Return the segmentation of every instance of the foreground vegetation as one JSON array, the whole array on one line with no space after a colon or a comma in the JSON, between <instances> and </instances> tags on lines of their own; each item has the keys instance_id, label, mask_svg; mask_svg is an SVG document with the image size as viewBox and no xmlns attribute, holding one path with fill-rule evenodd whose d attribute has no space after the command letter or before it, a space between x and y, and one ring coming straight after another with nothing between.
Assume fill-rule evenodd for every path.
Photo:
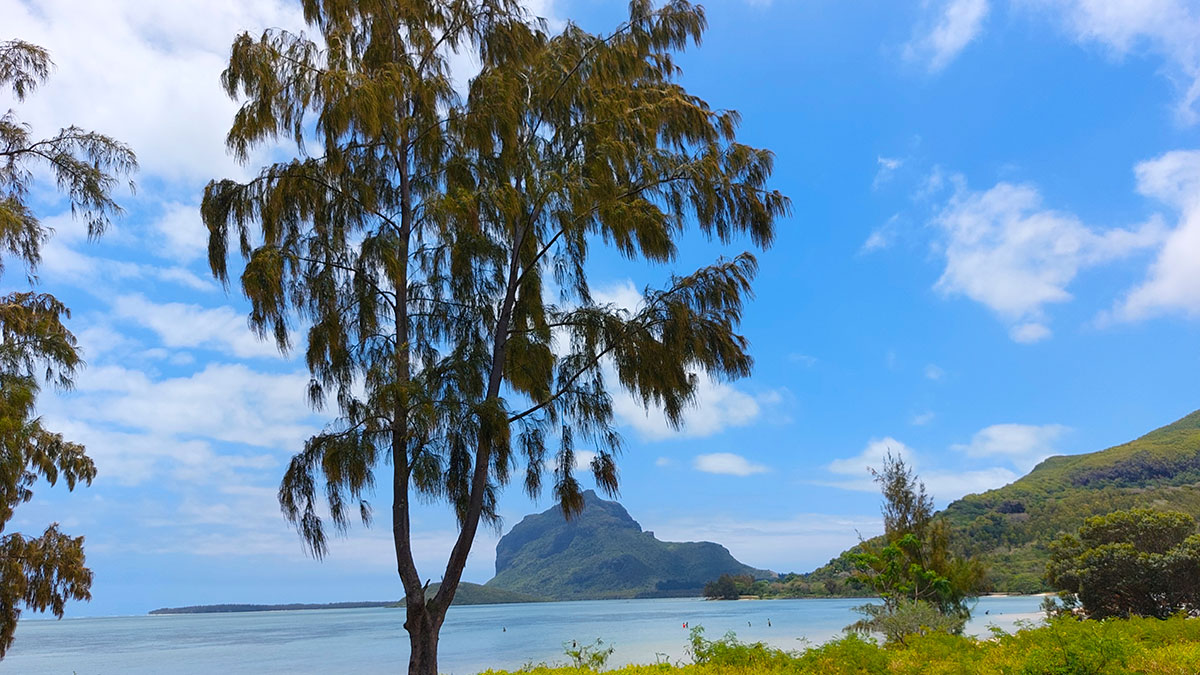
<instances>
[{"instance_id":1,"label":"foreground vegetation","mask_svg":"<svg viewBox=\"0 0 1200 675\"><path fill-rule=\"evenodd\" d=\"M1125 620L1083 621L1066 618L1055 619L1043 626L981 639L938 633L910 637L904 644L894 643L885 646L854 634L802 651L788 652L763 645L740 643L731 635L716 641L705 640L701 632L694 632L690 650L693 663L660 663L619 668L609 671L617 675L638 675L656 673L758 675L781 673L861 674L876 673L900 674L915 673L939 675L984 673L1009 674L1076 674L1103 675L1120 673L1191 674L1200 672L1200 620L1175 617L1165 620L1138 618ZM540 675L571 675L598 672L604 666L574 658L575 664L527 666L518 672ZM487 671L488 675L500 675L507 671Z\"/></svg>"}]
</instances>

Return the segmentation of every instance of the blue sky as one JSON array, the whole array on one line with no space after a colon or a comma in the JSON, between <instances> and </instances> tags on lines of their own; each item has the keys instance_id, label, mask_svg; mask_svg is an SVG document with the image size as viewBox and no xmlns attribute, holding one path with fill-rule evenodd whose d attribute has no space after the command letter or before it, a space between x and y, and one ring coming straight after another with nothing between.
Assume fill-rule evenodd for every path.
<instances>
[{"instance_id":1,"label":"blue sky","mask_svg":"<svg viewBox=\"0 0 1200 675\"><path fill-rule=\"evenodd\" d=\"M743 325L757 362L753 377L734 383L707 383L679 433L621 398L616 409L628 447L621 460L621 500L645 528L668 540L717 540L744 562L781 571L810 569L879 528L878 499L865 471L889 448L913 461L941 505L960 495L1009 483L1047 455L1093 451L1126 441L1200 407L1200 136L1200 5L1182 0L933 0L915 3L762 0L709 2L706 42L681 58L686 86L715 105L743 113L742 140L777 153L776 186L792 198L795 216L779 224L777 245L760 256L762 270ZM296 8L281 2L0 0L5 34L45 45L58 65L52 80L25 104L1 99L43 135L72 122L131 143L143 163L136 195L120 195L129 214L100 242L89 243L46 183L34 191L39 213L57 229L41 270L40 287L66 300L89 365L73 393L45 395L40 410L52 427L87 445L101 472L92 487L74 492L43 486L15 518L13 529L36 531L52 520L85 537L96 577L93 602L69 607L69 615L138 613L160 606L222 602L330 601L400 597L386 526L354 531L322 562L310 560L279 514L274 494L286 462L323 420L305 408L303 363L282 357L247 331L244 300L209 280L197 204L210 178L243 176L268 158L240 167L226 155L222 141L235 105L221 95L217 78L236 32L300 24ZM644 266L604 254L594 259L593 285L614 302L637 303L639 289L739 250L693 238L672 266ZM454 532L447 508L430 504L416 514L418 562L424 576L437 579ZM595 0L541 0L529 5L558 23L567 17L597 31L617 25L624 3ZM491 577L497 532L479 537L465 577L481 583ZM514 486L501 499L506 528L550 501L531 502ZM2 284L19 287L23 279L12 270Z\"/></svg>"}]
</instances>

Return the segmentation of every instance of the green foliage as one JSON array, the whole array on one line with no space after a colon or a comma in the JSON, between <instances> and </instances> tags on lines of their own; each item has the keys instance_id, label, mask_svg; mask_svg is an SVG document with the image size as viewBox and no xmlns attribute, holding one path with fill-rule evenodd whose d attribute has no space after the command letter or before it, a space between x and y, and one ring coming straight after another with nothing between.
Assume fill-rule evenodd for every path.
<instances>
[{"instance_id":1,"label":"green foliage","mask_svg":"<svg viewBox=\"0 0 1200 675\"><path fill-rule=\"evenodd\" d=\"M708 542L663 542L643 530L619 503L602 499L589 489L583 494L584 508L568 520L557 504L541 513L527 516L499 541L496 548L496 576L487 583L488 587L559 600L699 595L704 582L725 573L763 576L769 573L739 563L724 547Z\"/></svg>"},{"instance_id":2,"label":"green foliage","mask_svg":"<svg viewBox=\"0 0 1200 675\"><path fill-rule=\"evenodd\" d=\"M875 633L882 635L888 643L896 642L903 643L913 636L917 636L940 632L955 635L961 634L969 617L961 612L945 613L932 603L922 600L913 600L903 597L892 603L876 604L870 603L854 608L857 613L864 614L864 618L850 625L847 630L864 634Z\"/></svg>"},{"instance_id":3,"label":"green foliage","mask_svg":"<svg viewBox=\"0 0 1200 675\"><path fill-rule=\"evenodd\" d=\"M721 575L715 580L705 584L703 590L704 597L708 599L721 600L737 600L744 594L749 594L755 581L753 577L748 575L740 575L736 577L727 573Z\"/></svg>"},{"instance_id":4,"label":"green foliage","mask_svg":"<svg viewBox=\"0 0 1200 675\"><path fill-rule=\"evenodd\" d=\"M794 654L770 647L760 642L752 643L743 643L737 640L735 632L730 631L719 639L711 641L704 638L704 630L702 626L694 626L689 631L689 652L696 664L730 669L737 668L766 668L787 666L794 661Z\"/></svg>"},{"instance_id":5,"label":"green foliage","mask_svg":"<svg viewBox=\"0 0 1200 675\"><path fill-rule=\"evenodd\" d=\"M756 247L768 247L789 201L766 185L774 164L771 153L736 142L737 113L713 109L679 85L675 54L699 41L705 27L704 10L683 0L630 2L628 20L607 36L590 34L572 23L552 36L513 0L303 0L304 16L315 37L276 30L236 37L222 80L227 93L240 101L226 144L243 161L257 145L283 140L296 143L296 157L263 167L252 181L211 181L201 202L213 275L228 284L231 247L245 260L240 279L253 329L288 350L293 326L303 325L312 404L336 406L337 418L293 457L279 488L280 507L317 557L328 552L328 534L371 519L370 494L381 464L391 463L392 522L398 571L405 587L413 672L436 673L436 633L457 588L480 523L498 525L497 496L523 463L525 490L536 496L549 473L556 502L569 514L584 505L574 459L581 446L597 453L589 468L599 487L614 495L621 439L614 428L611 391L616 387L660 408L676 427L696 391L698 370L723 378L744 377L753 365L745 338L736 332L758 263L746 252L645 290L642 303L631 311L594 301L586 274L591 248L604 245L630 259L670 263L689 225L723 246L747 236ZM448 503L461 525L435 597L426 601L412 551L408 503L414 497ZM460 98L450 81L449 58L465 50L477 53L481 68Z\"/></svg>"},{"instance_id":6,"label":"green foliage","mask_svg":"<svg viewBox=\"0 0 1200 675\"><path fill-rule=\"evenodd\" d=\"M655 9L648 0L631 2L629 20L608 36L591 35L573 25L551 37L512 0L363 0L354 3L306 0L303 14L319 39L277 31L237 37L223 81L229 95L243 99L227 141L243 160L253 146L286 137L297 144L298 158L267 166L250 182L213 181L206 189L201 212L210 233L209 258L214 276L228 282L228 248L233 241L246 262L240 285L251 303L250 324L286 350L298 318L308 324L306 359L313 378L309 396L316 407L335 401L339 418L292 460L280 488L280 506L318 557L328 549L323 503L335 530L349 527L352 509L367 523L377 464L391 461L392 514L398 569L406 591L414 670L435 672L434 635L454 594L480 521L497 524L496 497L523 455L525 489L537 495L549 463L557 500L568 514L583 506L574 471L576 448L583 442L598 452L590 467L597 484L612 494L617 486L615 433L605 363L612 363L617 385L662 408L676 426L695 391L697 369L725 377L745 376L752 362L736 329L757 263L748 253L669 281L663 290L646 289L642 306L631 312L592 301L585 272L590 245L611 245L626 257L668 262L687 223L724 244L746 234L760 247L772 242L774 220L789 208L786 198L764 188L773 163L770 153L736 143L737 114L713 110L677 84L672 53L698 41L705 25L703 10L678 0ZM435 598L426 602L411 550L408 507L411 494L450 503L461 528ZM483 66L461 100L449 82L449 56L473 48ZM561 290L556 303L546 291L547 282Z\"/></svg>"},{"instance_id":7,"label":"green foliage","mask_svg":"<svg viewBox=\"0 0 1200 675\"><path fill-rule=\"evenodd\" d=\"M960 634L970 614L969 600L977 594L982 585L985 570L977 561L951 553L949 528L943 520L935 520L932 498L926 494L924 486L902 460L888 454L881 470L872 472L883 493L884 533L881 546L874 542L862 542L859 552L850 555L854 570L853 579L882 599L882 604L866 604L854 609L865 617L846 629L858 632L883 634L889 642L904 640L907 635L939 631Z\"/></svg>"},{"instance_id":8,"label":"green foliage","mask_svg":"<svg viewBox=\"0 0 1200 675\"><path fill-rule=\"evenodd\" d=\"M912 636L903 644L882 645L854 634L794 654L758 644L739 643L733 635L711 642L703 639L702 632L692 630L693 654L698 641L700 655L693 664L628 666L607 672L617 675L949 675L1116 675L1130 673L1189 675L1200 671L1200 621L1175 617L1166 620L1142 619L1096 621L1058 620L1043 626L981 640L938 632ZM522 671L544 675L582 675L594 671L582 668L541 666ZM502 675L496 671L487 671L487 675Z\"/></svg>"},{"instance_id":9,"label":"green foliage","mask_svg":"<svg viewBox=\"0 0 1200 675\"><path fill-rule=\"evenodd\" d=\"M1044 578L1051 543L1066 533L1074 533L1088 517L1137 508L1179 511L1200 518L1200 410L1130 442L1095 453L1047 458L1026 476L1005 487L957 499L938 515L949 523L955 553L978 558L987 568L986 589L1016 594L1052 590ZM810 574L800 575L787 591L789 596L859 595L865 592L851 580L845 559L856 551L851 549Z\"/></svg>"},{"instance_id":10,"label":"green foliage","mask_svg":"<svg viewBox=\"0 0 1200 675\"><path fill-rule=\"evenodd\" d=\"M1078 604L1090 618L1142 616L1164 618L1180 612L1200 613L1200 535L1196 534L1196 519L1185 513L1134 509L1088 518L1076 535L1065 535L1051 545L1051 559L1046 572L1047 581L1061 591L1068 610Z\"/></svg>"},{"instance_id":11,"label":"green foliage","mask_svg":"<svg viewBox=\"0 0 1200 675\"><path fill-rule=\"evenodd\" d=\"M574 668L595 671L603 670L615 648L611 645L606 646L602 639L597 638L593 644L580 643L577 641L563 642L563 653L570 659L570 663Z\"/></svg>"},{"instance_id":12,"label":"green foliage","mask_svg":"<svg viewBox=\"0 0 1200 675\"><path fill-rule=\"evenodd\" d=\"M42 479L52 486L62 479L70 490L80 483L90 484L97 471L82 447L45 428L35 413L37 396L44 384L68 389L82 363L74 335L64 325L70 311L52 295L29 290L0 294L0 532L4 532L18 506L31 500L35 484ZM32 285L41 259L41 247L51 234L26 202L37 169L48 170L67 199L72 214L87 221L90 235L99 235L119 208L111 195L120 178L137 168L133 152L126 146L103 135L70 127L44 139L35 139L31 128L11 110L0 116L0 277L7 257L23 264L26 280ZM67 536L53 523L38 537L11 531L0 537L0 659L11 645L22 608L53 612L61 617L67 600L89 600L92 573L86 568L82 537ZM10 88L20 102L47 78L52 64L45 49L19 40L0 42L0 88Z\"/></svg>"}]
</instances>

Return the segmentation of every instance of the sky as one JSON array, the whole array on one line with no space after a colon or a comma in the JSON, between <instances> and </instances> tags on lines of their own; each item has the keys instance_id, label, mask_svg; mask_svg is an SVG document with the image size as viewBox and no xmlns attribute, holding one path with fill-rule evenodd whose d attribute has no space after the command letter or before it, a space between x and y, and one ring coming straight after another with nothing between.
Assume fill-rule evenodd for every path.
<instances>
[{"instance_id":1,"label":"sky","mask_svg":"<svg viewBox=\"0 0 1200 675\"><path fill-rule=\"evenodd\" d=\"M744 563L780 571L808 571L881 528L878 495L867 471L889 450L913 464L939 504L1013 481L1047 456L1094 451L1130 440L1200 406L1200 3L1177 0L924 0L920 2L809 0L712 0L703 45L680 56L683 85L715 106L741 112L740 140L776 154L774 186L792 198L794 214L779 222L775 246L759 255L761 270L742 327L756 361L752 376L732 383L706 380L680 431L621 395L614 405L626 448L620 459L620 501L660 539L719 541ZM9 530L37 533L52 521L85 539L95 578L92 602L70 604L67 616L138 614L157 607L225 602L317 602L400 598L387 522L334 541L325 561L311 559L279 512L275 493L287 461L328 418L306 407L304 364L252 336L237 286L226 292L208 273L198 203L209 179L246 177L269 159L269 149L239 166L222 143L237 104L222 93L218 79L236 34L270 27L303 28L296 5L280 0L95 0L0 0L1 39L17 37L48 47L57 66L50 81L22 104L3 91L0 100L43 137L70 123L115 136L133 146L141 163L136 192L116 195L127 212L101 240L91 243L47 181L31 192L38 214L54 229L37 285L66 301L88 365L72 392L46 392L39 410L48 426L86 445L100 472L87 489L37 486L35 500L19 508ZM593 260L591 281L601 299L636 305L641 289L751 247L749 241L721 247L692 234L671 264L647 266L604 253ZM453 516L444 504L423 504L414 514L416 560L424 578L438 579L455 533ZM516 484L501 493L502 530L480 532L464 579L484 583L493 573L495 541L525 515L552 506L548 497L530 501ZM570 19L595 32L617 26L625 6L610 0L541 0L528 5L557 26ZM25 280L12 266L0 286L19 289Z\"/></svg>"}]
</instances>

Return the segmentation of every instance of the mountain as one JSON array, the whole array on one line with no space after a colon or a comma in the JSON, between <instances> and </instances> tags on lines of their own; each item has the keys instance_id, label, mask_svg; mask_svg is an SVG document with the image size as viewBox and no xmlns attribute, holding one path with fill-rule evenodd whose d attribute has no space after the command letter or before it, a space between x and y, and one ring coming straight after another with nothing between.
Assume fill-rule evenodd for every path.
<instances>
[{"instance_id":1,"label":"mountain","mask_svg":"<svg viewBox=\"0 0 1200 675\"><path fill-rule=\"evenodd\" d=\"M584 510L569 520L565 519L558 504L542 513L527 516L499 541L496 551L496 575L485 586L557 600L565 600L700 595L704 583L724 574L749 574L759 578L775 576L771 572L750 567L739 562L722 546L709 542L662 542L641 527L618 502L601 499L593 490L584 493Z\"/></svg>"},{"instance_id":2,"label":"mountain","mask_svg":"<svg viewBox=\"0 0 1200 675\"><path fill-rule=\"evenodd\" d=\"M948 505L941 515L951 521L954 545L965 553L978 556L988 565L991 584L996 591L1026 593L1047 590L1042 577L1049 555L1048 544L1062 534L1074 532L1087 517L1137 507L1183 511L1200 519L1200 410L1127 443L1093 453L1051 457L1038 464L1029 474L1004 487L966 496ZM805 588L805 594L848 593L842 583L849 571L848 551L812 573L797 576L796 581Z\"/></svg>"}]
</instances>

